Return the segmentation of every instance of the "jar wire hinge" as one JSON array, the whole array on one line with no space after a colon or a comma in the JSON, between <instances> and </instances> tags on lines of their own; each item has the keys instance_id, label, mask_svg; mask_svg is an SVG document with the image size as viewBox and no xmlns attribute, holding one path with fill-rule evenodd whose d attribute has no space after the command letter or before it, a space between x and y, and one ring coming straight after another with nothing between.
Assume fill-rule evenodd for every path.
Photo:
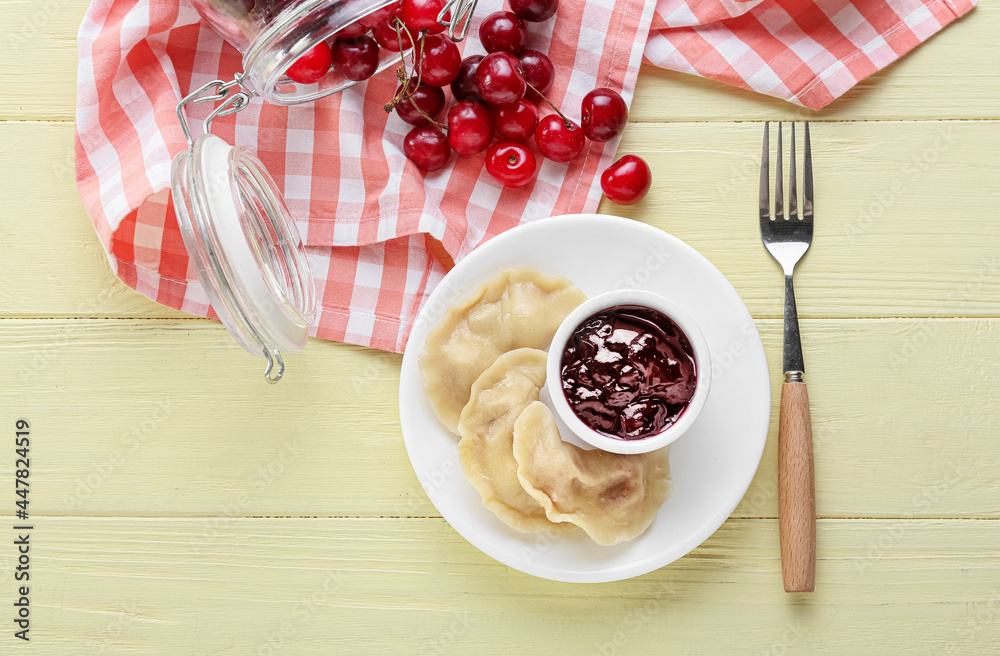
<instances>
[{"instance_id":1,"label":"jar wire hinge","mask_svg":"<svg viewBox=\"0 0 1000 656\"><path fill-rule=\"evenodd\" d=\"M184 108L187 104L201 104L207 102L220 102L221 104L212 111L203 123L203 131L206 135L210 130L211 122L217 117L230 115L242 110L248 105L252 94L242 90L235 93L230 93L232 89L238 87L242 89L243 73L239 73L230 81L215 80L207 83L198 89L190 93L179 102L176 108L177 116L190 149L194 146L194 141L188 124L183 112ZM216 91L211 95L203 95L214 86Z\"/></svg>"},{"instance_id":2,"label":"jar wire hinge","mask_svg":"<svg viewBox=\"0 0 1000 656\"><path fill-rule=\"evenodd\" d=\"M211 298L225 306L217 309L226 326L248 350L259 348L266 360L265 379L270 383L279 382L284 372L284 363L279 349L274 344L273 323L257 326L261 318L252 305L243 308L234 291L243 289L239 282L227 280L224 262L226 247L215 242L219 233L212 231L213 238L202 239L203 251L196 263L203 285L208 285ZM258 85L245 71L236 74L232 80L213 80L192 91L177 104L176 113L188 147L186 156L175 159L181 170L193 171L185 166L196 159L195 152L205 154L213 151L193 136L184 110L187 105L213 103L217 105L203 121L203 135L210 135L214 118L232 115L246 108L253 97L258 95ZM186 201L177 200L178 187L174 187L176 206L180 201L179 210L191 224L183 223L181 232L187 241L199 239L188 234L203 230L212 230L213 219L202 216L207 211L210 218L216 211L213 199L220 200L223 209L233 213L233 201L224 193L220 196L209 193L206 200L203 180L192 172L181 176L178 183L185 199L191 198L187 189L199 189L198 199L192 200L192 212L201 218L193 221L184 211ZM464 40L470 30L478 0L447 0L437 16L438 22L446 28L446 36L455 41ZM266 194L273 206L276 201L283 209L284 204L276 194ZM223 231L231 240L234 233L228 229ZM279 343L287 345L284 333L279 339ZM203 169L205 165L204 156L197 164ZM412 50L402 55L417 56ZM235 247L239 251L242 247L242 241ZM269 180L265 170L259 172ZM210 272L203 275L204 266ZM272 96L264 93L265 100ZM314 97L306 95L303 100Z\"/></svg>"},{"instance_id":3,"label":"jar wire hinge","mask_svg":"<svg viewBox=\"0 0 1000 656\"><path fill-rule=\"evenodd\" d=\"M244 90L233 93L233 89L240 88L244 76L241 72L230 81L216 80L209 82L189 94L179 102L176 108L177 116L189 148L193 150L195 142L184 114L185 105L212 102L220 103L206 118L203 123L203 134L210 134L212 121L217 117L226 116L239 112L248 105L252 94ZM279 382L284 374L285 366L280 351L266 345L260 335L254 332L253 337L259 346L267 362L264 374L265 380L272 384ZM214 92L209 95L205 94L214 87ZM272 376L276 363L278 371Z\"/></svg>"}]
</instances>

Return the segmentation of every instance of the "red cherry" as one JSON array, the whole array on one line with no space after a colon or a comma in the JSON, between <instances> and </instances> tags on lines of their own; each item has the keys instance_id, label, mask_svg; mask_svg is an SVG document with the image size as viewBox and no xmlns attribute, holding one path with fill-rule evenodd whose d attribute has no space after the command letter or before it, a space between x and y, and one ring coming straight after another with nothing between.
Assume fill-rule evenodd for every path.
<instances>
[{"instance_id":1,"label":"red cherry","mask_svg":"<svg viewBox=\"0 0 1000 656\"><path fill-rule=\"evenodd\" d=\"M535 132L536 145L543 156L557 162L568 162L580 155L585 145L585 139L581 127L572 121L565 121L556 114L550 114L540 120Z\"/></svg>"},{"instance_id":2,"label":"red cherry","mask_svg":"<svg viewBox=\"0 0 1000 656\"><path fill-rule=\"evenodd\" d=\"M616 92L607 88L599 88L589 92L582 101L582 118L581 125L586 137L594 141L603 142L608 141L620 135L624 129L627 121L628 109L624 99Z\"/></svg>"},{"instance_id":3,"label":"red cherry","mask_svg":"<svg viewBox=\"0 0 1000 656\"><path fill-rule=\"evenodd\" d=\"M497 180L507 187L521 187L531 181L535 174L537 167L536 159L526 145L513 142L499 142L491 147L487 153L485 162L487 171Z\"/></svg>"},{"instance_id":4,"label":"red cherry","mask_svg":"<svg viewBox=\"0 0 1000 656\"><path fill-rule=\"evenodd\" d=\"M421 30L427 30L428 34L435 34L441 32L446 28L437 21L437 17L444 8L447 0L402 0L400 12L400 17L414 35Z\"/></svg>"},{"instance_id":5,"label":"red cherry","mask_svg":"<svg viewBox=\"0 0 1000 656\"><path fill-rule=\"evenodd\" d=\"M609 200L622 205L630 205L640 202L651 187L651 172L647 163L640 157L633 155L625 155L602 173L601 180L602 190Z\"/></svg>"},{"instance_id":6,"label":"red cherry","mask_svg":"<svg viewBox=\"0 0 1000 656\"><path fill-rule=\"evenodd\" d=\"M534 134L538 122L539 114L537 107L529 101L523 99L516 104L498 107L494 111L494 127L497 137L502 140L525 142Z\"/></svg>"},{"instance_id":7,"label":"red cherry","mask_svg":"<svg viewBox=\"0 0 1000 656\"><path fill-rule=\"evenodd\" d=\"M379 26L384 23L389 22L400 6L400 2L394 2L386 7L385 7L360 18L358 22L368 28L374 28Z\"/></svg>"},{"instance_id":8,"label":"red cherry","mask_svg":"<svg viewBox=\"0 0 1000 656\"><path fill-rule=\"evenodd\" d=\"M404 138L404 152L407 158L414 162L418 167L427 172L437 170L445 166L450 158L451 151L446 135L439 129L430 125L414 127Z\"/></svg>"},{"instance_id":9,"label":"red cherry","mask_svg":"<svg viewBox=\"0 0 1000 656\"><path fill-rule=\"evenodd\" d=\"M479 103L472 101L462 101L452 106L448 113L448 142L452 149L462 155L471 155L482 151L490 144L493 134L493 120L488 109Z\"/></svg>"},{"instance_id":10,"label":"red cherry","mask_svg":"<svg viewBox=\"0 0 1000 656\"><path fill-rule=\"evenodd\" d=\"M415 88L415 80L411 79L409 86L412 91L411 95L400 100L395 107L395 111L403 121L415 126L426 125L430 123L430 119L436 119L443 110L445 103L445 94L440 88L424 85ZM397 97L402 89L401 84L396 91Z\"/></svg>"},{"instance_id":11,"label":"red cherry","mask_svg":"<svg viewBox=\"0 0 1000 656\"><path fill-rule=\"evenodd\" d=\"M360 21L356 21L338 31L334 35L335 38L349 39L359 37L365 35L370 29L364 25Z\"/></svg>"},{"instance_id":12,"label":"red cherry","mask_svg":"<svg viewBox=\"0 0 1000 656\"><path fill-rule=\"evenodd\" d=\"M513 12L524 20L531 22L539 22L544 21L550 18L556 13L558 6L558 0L510 0L509 3Z\"/></svg>"},{"instance_id":13,"label":"red cherry","mask_svg":"<svg viewBox=\"0 0 1000 656\"><path fill-rule=\"evenodd\" d=\"M353 39L337 39L334 43L332 50L332 56L334 68L350 80L359 81L368 79L377 71L379 63L379 46L372 37L363 36Z\"/></svg>"},{"instance_id":14,"label":"red cherry","mask_svg":"<svg viewBox=\"0 0 1000 656\"><path fill-rule=\"evenodd\" d=\"M286 74L292 81L302 84L311 84L316 82L320 79L329 71L332 59L330 47L325 42L321 42L301 56L287 69Z\"/></svg>"},{"instance_id":15,"label":"red cherry","mask_svg":"<svg viewBox=\"0 0 1000 656\"><path fill-rule=\"evenodd\" d=\"M458 77L461 66L461 55L455 43L443 35L430 35L424 37L423 52L418 62L419 70L419 78L422 83L440 87L446 86Z\"/></svg>"},{"instance_id":16,"label":"red cherry","mask_svg":"<svg viewBox=\"0 0 1000 656\"><path fill-rule=\"evenodd\" d=\"M372 28L374 38L381 47L393 52L397 52L410 49L412 45L411 41L406 31L400 28L398 37L394 21L397 20L393 17L388 21Z\"/></svg>"},{"instance_id":17,"label":"red cherry","mask_svg":"<svg viewBox=\"0 0 1000 656\"><path fill-rule=\"evenodd\" d=\"M496 52L486 55L479 65L476 73L479 92L483 99L494 105L507 105L516 103L523 98L527 87L524 78L519 70L521 64L514 55L506 52Z\"/></svg>"},{"instance_id":18,"label":"red cherry","mask_svg":"<svg viewBox=\"0 0 1000 656\"><path fill-rule=\"evenodd\" d=\"M537 102L541 100L540 94L546 94L552 87L555 75L555 70L550 58L540 51L529 49L524 49L517 55L526 81L539 92L537 93L529 87L525 96L530 100Z\"/></svg>"},{"instance_id":19,"label":"red cherry","mask_svg":"<svg viewBox=\"0 0 1000 656\"><path fill-rule=\"evenodd\" d=\"M476 80L476 74L479 64L483 60L483 55L473 55L462 60L458 75L451 85L452 93L457 100L482 100L478 88Z\"/></svg>"},{"instance_id":20,"label":"red cherry","mask_svg":"<svg viewBox=\"0 0 1000 656\"><path fill-rule=\"evenodd\" d=\"M486 17L480 26L479 33L481 43L487 52L494 52L503 51L515 54L522 50L527 40L527 29L525 23L517 16L511 12L499 11Z\"/></svg>"}]
</instances>

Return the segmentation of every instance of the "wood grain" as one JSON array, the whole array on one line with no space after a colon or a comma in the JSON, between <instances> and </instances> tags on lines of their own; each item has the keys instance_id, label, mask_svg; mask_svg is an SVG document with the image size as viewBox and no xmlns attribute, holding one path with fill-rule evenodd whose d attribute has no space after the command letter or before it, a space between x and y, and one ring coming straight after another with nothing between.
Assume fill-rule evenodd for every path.
<instances>
[{"instance_id":1,"label":"wood grain","mask_svg":"<svg viewBox=\"0 0 1000 656\"><path fill-rule=\"evenodd\" d=\"M56 518L36 522L35 634L29 650L15 644L9 631L0 632L0 652L7 654L87 655L328 654L599 654L797 654L879 656L886 654L995 654L1000 646L1000 556L996 551L996 521L949 520L823 520L818 527L821 548L816 593L791 597L782 591L775 520L732 520L683 560L651 574L619 583L586 585L548 582L500 566L471 546L441 519L283 518L234 518L216 525L202 518Z\"/></svg>"},{"instance_id":2,"label":"wood grain","mask_svg":"<svg viewBox=\"0 0 1000 656\"><path fill-rule=\"evenodd\" d=\"M816 518L812 432L807 386L801 382L782 384L779 413L778 460L779 532L784 588L786 592L813 592L815 585L816 533Z\"/></svg>"},{"instance_id":3,"label":"wood grain","mask_svg":"<svg viewBox=\"0 0 1000 656\"><path fill-rule=\"evenodd\" d=\"M0 159L0 199L6 211L0 242L0 316L52 316L77 317L134 316L184 318L191 316L157 304L124 285L114 274L76 190L73 157L73 125L68 123L26 122L0 122L0 142L3 155Z\"/></svg>"},{"instance_id":4,"label":"wood grain","mask_svg":"<svg viewBox=\"0 0 1000 656\"><path fill-rule=\"evenodd\" d=\"M626 209L604 202L600 210L649 222L688 241L722 269L757 317L772 371L773 413L778 407L781 331L781 275L760 246L753 215L761 120L813 119L817 189L816 239L796 278L812 405L818 542L817 585L812 595L785 595L779 558L776 421L756 479L731 520L691 554L666 568L627 582L586 586L541 581L499 565L467 544L439 517L406 460L396 414L400 356L312 340L305 353L289 358L288 379L273 387L260 382L261 362L240 350L219 324L165 309L124 286L113 276L73 187L72 144L78 30L86 0L6 0L1 4L0 129L0 354L9 374L0 389L0 421L32 420L33 630L30 646L0 630L0 653L53 655L509 654L858 654L1000 654L1000 473L1000 185L1000 86L997 82L1000 5L988 3L818 114L702 79L643 66L621 151L645 156L654 170L654 186L645 203ZM0 604L13 602L11 538L0 533ZM745 350L736 342L713 354L719 362L735 362ZM11 460L0 451L0 481L11 481Z\"/></svg>"},{"instance_id":5,"label":"wood grain","mask_svg":"<svg viewBox=\"0 0 1000 656\"><path fill-rule=\"evenodd\" d=\"M816 175L816 221L814 246L796 269L800 317L961 316L1000 316L1000 186L994 182L999 165L1000 121L906 123L827 123L812 129ZM47 123L0 123L0 142L26 150L23 156L0 158L0 177L10 183L0 187L0 199L11 214L26 219L6 222L1 249L6 265L0 268L0 317L187 317L124 287L113 275L72 185L71 151L72 125ZM655 173L655 183L645 202L627 208L604 202L600 210L649 222L692 244L722 270L757 317L782 317L781 271L762 249L755 218L761 125L741 123L682 123L630 125L619 150L647 157Z\"/></svg>"},{"instance_id":6,"label":"wood grain","mask_svg":"<svg viewBox=\"0 0 1000 656\"><path fill-rule=\"evenodd\" d=\"M120 320L4 320L0 322L0 359L7 364L16 384L0 387L0 407L33 419L40 437L37 449L46 493L33 502L35 513L103 515L290 515L437 516L407 460L400 433L396 403L400 356L312 339L304 353L288 358L286 379L274 387L260 381L263 361L239 349L221 326L215 322ZM1000 414L1000 319L902 320L803 320L802 339L809 374L815 438L817 509L821 517L1000 517L1000 489L994 464L1000 457ZM744 517L777 517L777 429L775 419L757 478L736 513ZM782 320L758 321L772 372L773 417L778 418ZM729 367L746 351L737 344L714 348L713 359ZM12 463L0 457L0 481L8 479Z\"/></svg>"}]
</instances>

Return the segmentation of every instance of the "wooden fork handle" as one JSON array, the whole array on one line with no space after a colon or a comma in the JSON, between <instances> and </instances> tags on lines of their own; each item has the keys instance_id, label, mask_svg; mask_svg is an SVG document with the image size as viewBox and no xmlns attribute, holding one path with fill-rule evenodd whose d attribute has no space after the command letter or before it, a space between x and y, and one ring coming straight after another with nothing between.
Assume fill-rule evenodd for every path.
<instances>
[{"instance_id":1,"label":"wooden fork handle","mask_svg":"<svg viewBox=\"0 0 1000 656\"><path fill-rule=\"evenodd\" d=\"M816 527L813 453L810 411L806 384L801 382L783 383L780 404L778 459L779 525L781 560L785 592L813 592L815 584Z\"/></svg>"}]
</instances>

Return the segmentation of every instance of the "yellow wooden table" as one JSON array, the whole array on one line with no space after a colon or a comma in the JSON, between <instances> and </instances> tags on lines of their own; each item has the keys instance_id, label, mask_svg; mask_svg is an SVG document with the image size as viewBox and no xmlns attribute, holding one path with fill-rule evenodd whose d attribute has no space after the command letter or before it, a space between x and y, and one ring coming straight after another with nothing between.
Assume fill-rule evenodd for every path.
<instances>
[{"instance_id":1,"label":"yellow wooden table","mask_svg":"<svg viewBox=\"0 0 1000 656\"><path fill-rule=\"evenodd\" d=\"M776 420L756 480L732 518L698 549L670 566L630 581L589 586L548 582L508 569L472 548L443 521L420 488L404 452L395 406L400 356L314 340L304 354L289 358L292 375L275 388L260 381L260 361L244 354L219 324L166 309L125 287L112 275L73 186L72 151L76 30L86 7L82 0L4 0L0 5L0 199L0 353L5 371L0 397L0 636L1 654L471 654L1000 654L1000 71L1000 9L988 3L817 116L787 104L679 74L644 68L621 152L639 153L654 167L655 185L646 202L633 208L601 207L660 226L698 248L730 278L757 320L770 359L774 393L779 385L782 290L779 270L760 246L755 211L761 119L814 118L817 220L814 246L795 275L815 430L819 562L816 593L790 596L782 592L776 520ZM31 642L15 639L14 431L21 416L31 422Z\"/></svg>"}]
</instances>

